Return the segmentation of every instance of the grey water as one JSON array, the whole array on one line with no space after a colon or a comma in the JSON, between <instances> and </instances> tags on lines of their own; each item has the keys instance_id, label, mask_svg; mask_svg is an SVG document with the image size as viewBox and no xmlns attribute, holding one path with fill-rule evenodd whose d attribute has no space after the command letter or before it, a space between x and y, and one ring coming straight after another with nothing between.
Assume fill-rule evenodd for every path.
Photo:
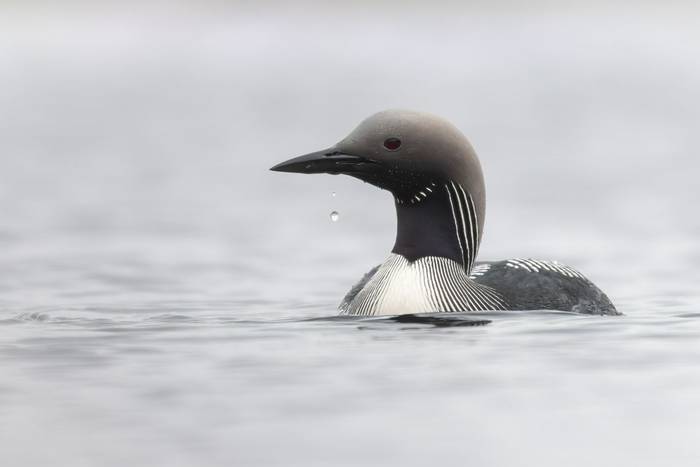
<instances>
[{"instance_id":1,"label":"grey water","mask_svg":"<svg viewBox=\"0 0 700 467\"><path fill-rule=\"evenodd\" d=\"M696 466L700 458L700 247L698 138L700 117L700 37L693 3L638 3L633 10L601 2L573 3L565 8L547 3L384 3L335 5L274 3L2 3L0 18L0 449L5 466L102 466L553 465ZM488 326L456 326L333 318L342 296L362 274L385 258L393 243L395 219L390 195L350 178L271 173L267 169L281 160L332 145L370 113L393 106L428 111L447 117L467 134L480 156L487 182L487 219L480 259L527 257L559 260L584 272L610 296L624 317L599 317L550 312L476 314L469 319L490 319Z\"/></svg>"}]
</instances>

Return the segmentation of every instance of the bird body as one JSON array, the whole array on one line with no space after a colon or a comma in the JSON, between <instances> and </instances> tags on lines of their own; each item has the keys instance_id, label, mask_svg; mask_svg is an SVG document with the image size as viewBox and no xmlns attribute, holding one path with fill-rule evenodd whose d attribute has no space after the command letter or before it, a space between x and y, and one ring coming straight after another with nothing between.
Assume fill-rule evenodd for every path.
<instances>
[{"instance_id":1,"label":"bird body","mask_svg":"<svg viewBox=\"0 0 700 467\"><path fill-rule=\"evenodd\" d=\"M385 262L371 270L346 296L340 306L340 313L355 315L394 315L417 313L504 310L555 310L594 314L619 314L606 295L580 273L572 268L552 261L517 259L493 262L476 262L484 226L485 210L485 187L481 166L474 150L464 135L447 121L429 114L400 110L379 112L365 120L347 137L331 148L289 160L275 166L272 170L289 172L347 174L392 192L397 215L397 235L391 254Z\"/></svg>"},{"instance_id":2,"label":"bird body","mask_svg":"<svg viewBox=\"0 0 700 467\"><path fill-rule=\"evenodd\" d=\"M339 308L341 313L352 315L394 315L408 313L519 310L554 310L603 315L615 315L619 314L606 295L578 271L557 262L527 259L515 259L487 262L477 262L469 275L454 261L438 257L426 257L410 262L401 255L392 254L383 264L372 269L347 293Z\"/></svg>"}]
</instances>

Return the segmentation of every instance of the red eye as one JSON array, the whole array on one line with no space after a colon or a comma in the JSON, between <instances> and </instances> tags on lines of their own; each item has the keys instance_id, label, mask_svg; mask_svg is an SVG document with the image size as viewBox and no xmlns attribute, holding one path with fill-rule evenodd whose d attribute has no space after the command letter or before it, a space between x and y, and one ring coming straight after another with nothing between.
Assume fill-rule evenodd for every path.
<instances>
[{"instance_id":1,"label":"red eye","mask_svg":"<svg viewBox=\"0 0 700 467\"><path fill-rule=\"evenodd\" d=\"M400 148L401 144L401 140L397 138L392 137L387 139L383 142L384 146L387 150L394 151Z\"/></svg>"}]
</instances>

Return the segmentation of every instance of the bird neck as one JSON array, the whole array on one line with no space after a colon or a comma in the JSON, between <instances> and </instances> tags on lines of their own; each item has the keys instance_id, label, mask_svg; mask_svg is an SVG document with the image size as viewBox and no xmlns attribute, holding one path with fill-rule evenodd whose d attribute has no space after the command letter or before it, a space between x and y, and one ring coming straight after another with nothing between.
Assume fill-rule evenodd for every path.
<instances>
[{"instance_id":1,"label":"bird neck","mask_svg":"<svg viewBox=\"0 0 700 467\"><path fill-rule=\"evenodd\" d=\"M397 218L397 236L392 252L403 256L411 262L424 257L441 257L453 260L462 265L468 274L474 264L480 241L479 234L481 229L474 201L467 191L457 183L448 181L443 183L433 182L409 195L395 195Z\"/></svg>"}]
</instances>

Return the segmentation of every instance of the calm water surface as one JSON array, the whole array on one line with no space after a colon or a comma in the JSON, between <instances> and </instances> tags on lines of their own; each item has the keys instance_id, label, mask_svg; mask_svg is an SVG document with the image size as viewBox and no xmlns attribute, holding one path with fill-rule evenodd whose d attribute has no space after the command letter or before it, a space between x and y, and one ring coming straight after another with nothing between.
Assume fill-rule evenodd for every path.
<instances>
[{"instance_id":1,"label":"calm water surface","mask_svg":"<svg viewBox=\"0 0 700 467\"><path fill-rule=\"evenodd\" d=\"M700 319L697 162L700 68L696 46L700 39L685 11L644 11L631 18L613 11L536 13L456 9L443 17L415 9L394 14L395 23L361 9L317 11L312 15L272 8L231 10L181 10L35 11L17 6L1 19L0 68L0 443L5 466L74 466L555 465L696 466L700 460ZM333 144L369 113L388 107L418 108L447 116L469 135L482 159L489 193L483 260L518 256L560 260L581 269L607 292L625 316L613 318L543 312L486 314L493 323L477 327L441 327L376 320L328 320L348 287L389 252L395 230L390 196L349 178L268 173L267 168L283 159ZM406 42L420 59L405 58Z\"/></svg>"}]
</instances>

